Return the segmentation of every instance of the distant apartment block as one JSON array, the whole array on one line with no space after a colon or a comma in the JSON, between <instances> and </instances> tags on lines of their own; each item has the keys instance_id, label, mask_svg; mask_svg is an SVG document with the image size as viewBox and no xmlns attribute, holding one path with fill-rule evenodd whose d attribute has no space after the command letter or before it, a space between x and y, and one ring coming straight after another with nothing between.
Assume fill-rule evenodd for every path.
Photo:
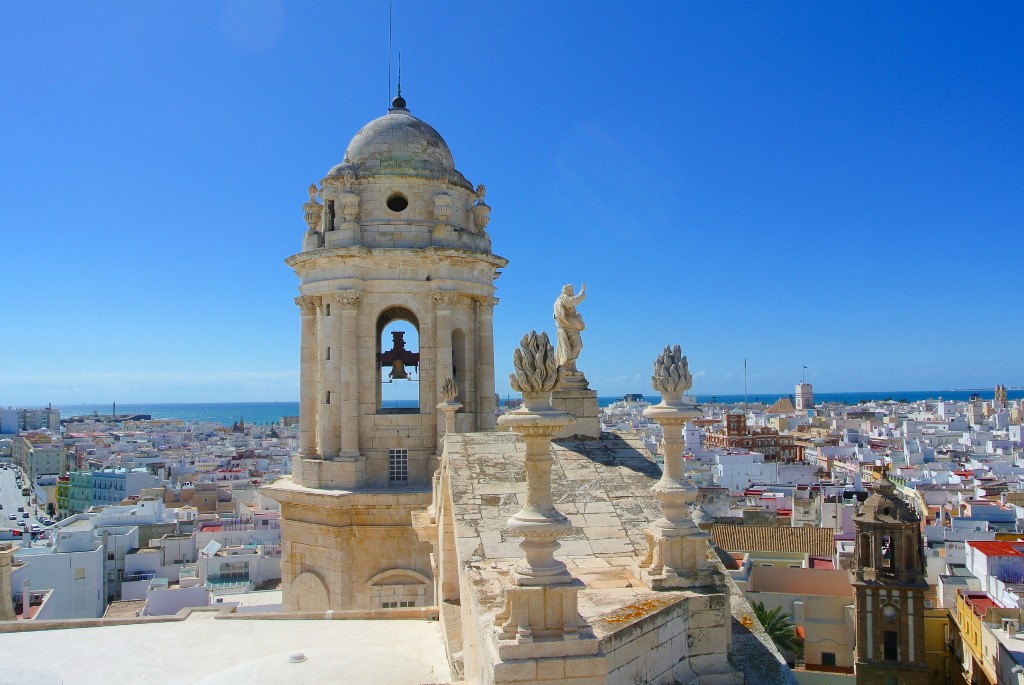
<instances>
[{"instance_id":1,"label":"distant apartment block","mask_svg":"<svg viewBox=\"0 0 1024 685\"><path fill-rule=\"evenodd\" d=\"M0 434L12 435L22 431L39 430L59 431L60 427L60 411L51 407L41 408L17 408L10 407L0 409Z\"/></svg>"}]
</instances>

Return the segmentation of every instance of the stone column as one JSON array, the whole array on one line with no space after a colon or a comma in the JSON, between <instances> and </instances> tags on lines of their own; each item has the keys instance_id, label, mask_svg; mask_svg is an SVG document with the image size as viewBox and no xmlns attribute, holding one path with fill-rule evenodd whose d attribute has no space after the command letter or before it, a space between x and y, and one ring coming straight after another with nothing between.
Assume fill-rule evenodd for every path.
<instances>
[{"instance_id":1,"label":"stone column","mask_svg":"<svg viewBox=\"0 0 1024 685\"><path fill-rule=\"evenodd\" d=\"M479 417L477 427L478 431L495 431L495 397L493 323L493 310L499 300L494 297L484 297L476 300L477 316L477 330L478 350L477 369L478 405Z\"/></svg>"},{"instance_id":2,"label":"stone column","mask_svg":"<svg viewBox=\"0 0 1024 685\"><path fill-rule=\"evenodd\" d=\"M321 409L320 432L320 440L319 444L321 457L326 460L333 460L339 451L340 439L339 413L341 396L340 387L341 363L340 344L342 320L337 292L323 297L323 322L322 333L317 352L320 363L320 396L317 400ZM330 359L327 358L327 347L331 350Z\"/></svg>"},{"instance_id":3,"label":"stone column","mask_svg":"<svg viewBox=\"0 0 1024 685\"><path fill-rule=\"evenodd\" d=\"M358 309L360 301L360 293L353 291L345 291L337 295L338 311L341 331L338 339L340 364L339 387L340 406L337 411L340 418L340 456L346 459L356 459L360 458L359 445L359 386L358 349Z\"/></svg>"},{"instance_id":4,"label":"stone column","mask_svg":"<svg viewBox=\"0 0 1024 685\"><path fill-rule=\"evenodd\" d=\"M434 312L435 316L434 337L436 398L443 398L445 382L452 376L453 359L451 313L456 297L454 293L441 292L433 294ZM442 436L445 429L445 418L440 411L436 421L436 428L438 437L439 453Z\"/></svg>"},{"instance_id":5,"label":"stone column","mask_svg":"<svg viewBox=\"0 0 1024 685\"><path fill-rule=\"evenodd\" d=\"M639 579L653 589L672 589L711 586L714 582L713 569L707 560L707 534L700 530L691 517L690 507L697 497L698 489L684 476L682 430L687 422L702 415L695 404L683 402L682 394L693 385L686 358L682 356L679 346L665 349L656 362L652 385L662 396L662 402L643 411L644 416L658 423L663 429L664 463L662 478L650 489L662 505L663 517L652 523L645 532L649 548L646 557L638 563L635 572Z\"/></svg>"},{"instance_id":6,"label":"stone column","mask_svg":"<svg viewBox=\"0 0 1024 685\"><path fill-rule=\"evenodd\" d=\"M300 307L301 316L300 351L300 455L304 458L318 458L317 442L318 386L317 379L319 343L317 315L320 305L320 298L316 296L303 296L295 299L296 304Z\"/></svg>"},{"instance_id":7,"label":"stone column","mask_svg":"<svg viewBox=\"0 0 1024 685\"><path fill-rule=\"evenodd\" d=\"M599 646L589 627L578 614L577 594L583 585L570 574L564 562L553 557L559 546L558 539L572 529L571 522L554 506L551 485L551 441L555 433L572 421L572 416L551 407L551 392L560 382L560 371L547 335L532 332L524 337L514 356L515 375L511 376L512 388L523 394L524 404L520 409L501 415L498 425L518 433L526 443L525 461L527 494L523 508L508 520L508 529L512 535L524 538L520 545L525 558L516 563L511 572L512 587L506 588L503 608L496 618L499 657L504 660L542 656L535 647L535 640L548 640L542 657L595 654Z\"/></svg>"}]
</instances>

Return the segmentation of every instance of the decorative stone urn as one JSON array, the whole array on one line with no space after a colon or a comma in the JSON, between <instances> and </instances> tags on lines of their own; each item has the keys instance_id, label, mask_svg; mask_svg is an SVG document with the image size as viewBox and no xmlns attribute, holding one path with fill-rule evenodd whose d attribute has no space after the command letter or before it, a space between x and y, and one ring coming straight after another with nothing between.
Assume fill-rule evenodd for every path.
<instances>
[{"instance_id":1,"label":"decorative stone urn","mask_svg":"<svg viewBox=\"0 0 1024 685\"><path fill-rule=\"evenodd\" d=\"M318 230L322 216L322 205L316 200L318 191L316 185L310 185L307 191L310 199L303 205L304 213L304 218L309 231L313 232Z\"/></svg>"},{"instance_id":2,"label":"decorative stone urn","mask_svg":"<svg viewBox=\"0 0 1024 685\"><path fill-rule=\"evenodd\" d=\"M661 402L644 410L644 416L658 423L663 431L664 463L661 480L650 489L661 505L663 516L651 524L646 531L648 550L646 557L637 565L637 576L655 590L704 586L711 582L709 565L706 559L708 534L701 531L691 517L690 509L699 491L684 475L682 452L683 448L682 429L687 422L702 415L695 403L683 401L683 393L692 387L692 377L688 370L688 359L681 354L680 345L665 348L654 363L652 387L663 396Z\"/></svg>"},{"instance_id":3,"label":"decorative stone urn","mask_svg":"<svg viewBox=\"0 0 1024 685\"><path fill-rule=\"evenodd\" d=\"M471 211L475 228L478 232L482 232L486 227L490 220L490 214L491 208L482 199L477 203L472 206Z\"/></svg>"},{"instance_id":4,"label":"decorative stone urn","mask_svg":"<svg viewBox=\"0 0 1024 685\"><path fill-rule=\"evenodd\" d=\"M304 213L304 218L307 225L307 231L304 237L303 250L312 250L323 246L324 242L323 234L319 231L323 213L323 206L316 200L318 191L316 184L311 184L308 189L309 200L303 205Z\"/></svg>"},{"instance_id":5,"label":"decorative stone urn","mask_svg":"<svg viewBox=\"0 0 1024 685\"><path fill-rule=\"evenodd\" d=\"M434 200L434 215L436 220L442 224L446 224L451 216L453 205L453 198L448 192L440 192L435 195Z\"/></svg>"}]
</instances>

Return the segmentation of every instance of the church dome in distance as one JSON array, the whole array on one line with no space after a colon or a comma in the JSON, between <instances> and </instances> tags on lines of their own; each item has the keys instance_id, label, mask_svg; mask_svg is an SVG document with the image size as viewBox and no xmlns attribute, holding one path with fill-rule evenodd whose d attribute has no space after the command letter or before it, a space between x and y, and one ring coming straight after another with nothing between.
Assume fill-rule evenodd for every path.
<instances>
[{"instance_id":1,"label":"church dome in distance","mask_svg":"<svg viewBox=\"0 0 1024 685\"><path fill-rule=\"evenodd\" d=\"M897 523L916 523L920 520L913 508L897 494L896 486L884 475L873 484L873 492L860 506L859 510L855 516L855 520L892 524Z\"/></svg>"},{"instance_id":2,"label":"church dome in distance","mask_svg":"<svg viewBox=\"0 0 1024 685\"><path fill-rule=\"evenodd\" d=\"M404 99L397 97L387 114L368 123L357 132L348 145L343 162L330 170L328 176L339 176L350 170L359 175L387 175L420 176L437 178L448 177L456 183L468 185L456 170L452 154L446 142L432 126L412 115L405 105Z\"/></svg>"}]
</instances>

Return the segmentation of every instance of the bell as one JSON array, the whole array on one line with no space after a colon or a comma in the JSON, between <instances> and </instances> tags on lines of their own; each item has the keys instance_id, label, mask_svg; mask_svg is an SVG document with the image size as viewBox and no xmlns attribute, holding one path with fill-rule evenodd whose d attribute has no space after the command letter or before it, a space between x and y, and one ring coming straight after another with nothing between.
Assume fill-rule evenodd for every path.
<instances>
[{"instance_id":1,"label":"bell","mask_svg":"<svg viewBox=\"0 0 1024 685\"><path fill-rule=\"evenodd\" d=\"M408 375L405 369L404 362L400 359L395 359L392 365L392 369L388 376L393 380L408 379Z\"/></svg>"}]
</instances>

